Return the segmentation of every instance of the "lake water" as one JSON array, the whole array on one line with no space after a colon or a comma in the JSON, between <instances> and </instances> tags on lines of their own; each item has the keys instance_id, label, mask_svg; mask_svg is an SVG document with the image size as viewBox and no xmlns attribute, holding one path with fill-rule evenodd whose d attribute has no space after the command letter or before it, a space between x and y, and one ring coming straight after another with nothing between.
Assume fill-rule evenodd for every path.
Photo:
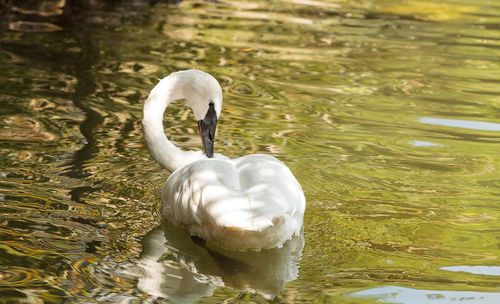
<instances>
[{"instance_id":1,"label":"lake water","mask_svg":"<svg viewBox=\"0 0 500 304\"><path fill-rule=\"evenodd\" d=\"M6 303L340 303L500 303L500 2L480 0L323 1L319 0L183 2L172 4L131 1L45 1L43 7L32 3L0 5L3 30L0 43L0 301ZM144 144L141 127L142 103L158 80L174 70L199 68L216 76L224 90L223 110L217 133L216 152L235 157L250 153L266 153L278 157L291 168L305 191L307 202L303 238L296 238L282 249L243 253L224 252L215 246L202 248L182 231L161 222L158 211L161 187L169 174L151 159ZM169 137L184 149L202 149L193 115L179 103L167 109L165 128Z\"/></svg>"}]
</instances>

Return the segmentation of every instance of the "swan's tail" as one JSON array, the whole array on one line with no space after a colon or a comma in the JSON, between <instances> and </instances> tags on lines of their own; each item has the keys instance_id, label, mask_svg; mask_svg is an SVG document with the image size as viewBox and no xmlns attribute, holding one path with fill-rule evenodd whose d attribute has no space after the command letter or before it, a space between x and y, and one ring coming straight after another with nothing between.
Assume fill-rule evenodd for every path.
<instances>
[{"instance_id":1,"label":"swan's tail","mask_svg":"<svg viewBox=\"0 0 500 304\"><path fill-rule=\"evenodd\" d=\"M278 247L282 247L287 240L291 239L293 235L299 234L302 224L298 222L296 218L288 215L280 215L270 218L262 219L253 223L260 222L253 227L240 227L236 226L214 227L193 226L187 227L190 234L198 236L210 241L214 241L224 247L231 249L244 251L245 250L258 250Z\"/></svg>"}]
</instances>

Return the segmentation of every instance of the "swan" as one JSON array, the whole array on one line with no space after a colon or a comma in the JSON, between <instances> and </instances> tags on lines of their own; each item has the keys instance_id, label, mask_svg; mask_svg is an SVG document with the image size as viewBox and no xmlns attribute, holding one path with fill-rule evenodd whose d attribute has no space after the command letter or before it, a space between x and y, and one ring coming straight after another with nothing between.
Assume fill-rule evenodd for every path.
<instances>
[{"instance_id":1,"label":"swan","mask_svg":"<svg viewBox=\"0 0 500 304\"><path fill-rule=\"evenodd\" d=\"M242 251L267 249L277 247L281 248L285 242L301 232L305 207L305 197L301 186L287 166L273 156L261 154L254 154L232 159L218 153L214 153L214 142L216 126L221 113L222 103L222 90L217 80L209 74L199 70L193 69L175 72L164 78L153 88L144 104L142 122L145 141L152 158L171 173L162 189L160 210L163 218L172 224L183 228L191 235L216 243L225 248ZM170 102L183 99L192 110L198 126L205 153L198 151L187 151L177 148L165 135L163 125L163 115Z\"/></svg>"}]
</instances>

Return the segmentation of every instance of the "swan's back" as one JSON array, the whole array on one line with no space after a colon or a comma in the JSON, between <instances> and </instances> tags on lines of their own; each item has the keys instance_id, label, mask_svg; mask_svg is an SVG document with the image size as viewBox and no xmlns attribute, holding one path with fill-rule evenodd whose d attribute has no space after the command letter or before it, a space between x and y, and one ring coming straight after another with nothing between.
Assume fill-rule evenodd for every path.
<instances>
[{"instance_id":1,"label":"swan's back","mask_svg":"<svg viewBox=\"0 0 500 304\"><path fill-rule=\"evenodd\" d=\"M194 162L174 172L167 181L162 193L162 216L169 222L186 228L191 235L195 235L210 241L214 241L227 248L241 250L279 247L294 235L300 233L305 206L305 198L300 185L287 167L273 156L254 154L231 160L206 159Z\"/></svg>"}]
</instances>

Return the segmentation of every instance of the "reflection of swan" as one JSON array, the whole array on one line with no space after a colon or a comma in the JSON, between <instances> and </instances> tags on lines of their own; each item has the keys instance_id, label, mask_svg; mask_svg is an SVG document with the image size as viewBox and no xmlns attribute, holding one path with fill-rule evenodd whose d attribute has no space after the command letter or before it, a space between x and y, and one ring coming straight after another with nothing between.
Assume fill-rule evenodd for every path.
<instances>
[{"instance_id":1,"label":"reflection of swan","mask_svg":"<svg viewBox=\"0 0 500 304\"><path fill-rule=\"evenodd\" d=\"M286 282L296 279L298 275L298 269L297 262L300 257L304 243L302 234L294 237L281 248L268 249L259 252L251 251L243 252L226 250L215 245L197 244L182 230L169 224L165 224L147 233L142 242L143 247L138 264L141 269L138 282L139 288L155 297L167 298L178 302L189 303L204 296L210 296L216 287L226 286L238 290L256 292L268 298L275 296L283 290Z\"/></svg>"},{"instance_id":2,"label":"reflection of swan","mask_svg":"<svg viewBox=\"0 0 500 304\"><path fill-rule=\"evenodd\" d=\"M289 169L281 162L272 156L256 154L234 159L229 159L222 155L213 153L215 129L222 105L222 90L217 81L210 75L198 70L189 70L176 72L161 80L153 89L144 105L143 120L144 135L151 155L160 164L172 173L163 188L161 214L167 221L184 228L192 235L216 242L227 248L243 250L279 247L287 240L300 233L305 209L305 198L301 187ZM187 105L191 107L198 124L204 148L207 156L198 151L184 151L174 146L165 136L163 128L163 113L170 102L185 98Z\"/></svg>"}]
</instances>

